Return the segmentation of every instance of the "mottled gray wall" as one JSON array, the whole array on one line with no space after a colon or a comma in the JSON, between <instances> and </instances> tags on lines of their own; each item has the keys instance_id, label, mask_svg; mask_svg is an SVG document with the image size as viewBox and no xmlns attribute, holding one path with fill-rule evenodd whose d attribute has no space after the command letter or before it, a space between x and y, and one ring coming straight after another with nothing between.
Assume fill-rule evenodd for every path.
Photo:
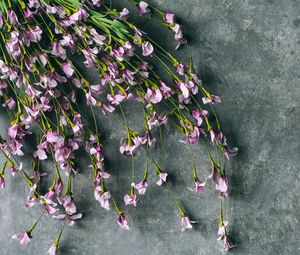
<instances>
[{"instance_id":1,"label":"mottled gray wall","mask_svg":"<svg viewBox=\"0 0 300 255\"><path fill-rule=\"evenodd\" d=\"M198 72L209 88L223 97L223 105L216 107L221 116L223 127L231 143L240 147L240 154L230 162L228 173L232 186L232 194L226 205L228 218L232 224L230 230L239 248L232 250L232 254L287 254L291 255L300 253L299 238L300 229L299 218L299 201L300 118L299 53L300 2L296 0L237 1L231 0L157 0L151 1L166 10L175 11L191 40L191 49ZM93 198L90 176L87 172L85 160L81 160L81 173L75 180L78 209L84 213L84 219L65 231L62 238L60 254L150 254L184 254L188 255L199 254L208 255L223 254L221 245L216 242L218 218L218 202L211 186L204 194L198 195L192 194L185 188L191 184L190 172L191 166L187 151L177 140L181 138L172 131L165 142L166 155L160 159L160 163L172 176L172 185L192 218L200 221L194 229L181 234L178 214L167 191L151 184L146 196L137 208L128 208L127 212L132 216L131 232L120 231L113 213L101 210ZM30 246L24 249L10 238L12 234L26 228L39 213L37 209L25 210L23 205L28 190L19 178L10 178L6 189L0 193L0 254L7 255L30 254L44 254L54 237L59 226L58 222L44 218L34 232L34 238ZM118 154L117 150L120 138L124 133L116 120L111 118L101 121L100 125L103 130L109 169L113 173L112 190L123 190L117 197L120 201L124 193L128 191L131 162ZM199 145L196 151L197 163L202 172L207 174L209 166ZM173 50L170 33L167 40L156 33L156 38ZM143 169L144 162L141 154L137 163L137 169ZM143 26L149 30L153 26L146 20ZM126 112L140 109L126 105ZM1 114L1 133L6 120ZM137 116L131 120L135 122L141 117ZM184 57L185 51L177 53Z\"/></svg>"}]
</instances>

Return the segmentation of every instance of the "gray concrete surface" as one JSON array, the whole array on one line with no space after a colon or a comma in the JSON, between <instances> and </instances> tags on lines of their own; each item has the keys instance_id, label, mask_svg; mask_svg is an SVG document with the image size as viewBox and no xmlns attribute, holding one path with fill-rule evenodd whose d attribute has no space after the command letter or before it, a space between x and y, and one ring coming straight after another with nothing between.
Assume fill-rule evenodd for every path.
<instances>
[{"instance_id":1,"label":"gray concrete surface","mask_svg":"<svg viewBox=\"0 0 300 255\"><path fill-rule=\"evenodd\" d=\"M230 143L240 148L240 153L229 163L228 172L232 187L232 194L226 205L227 217L231 223L230 232L238 247L229 253L245 255L252 254L292 255L300 253L299 235L300 231L300 180L299 168L300 152L300 100L299 53L300 4L298 0L235 1L231 0L154 0L153 3L176 13L191 41L191 49L198 72L209 88L223 97L223 105L216 108L221 117L223 126ZM167 191L151 184L147 194L136 209L128 208L127 212L132 216L131 232L120 231L117 225L115 214L101 210L93 198L90 175L87 170L85 160L81 159L81 174L77 175L75 193L79 210L84 213L84 219L64 232L61 242L60 254L97 254L114 255L118 254L177 255L207 255L224 254L221 245L217 243L218 202L211 186L205 194L198 195L192 194L185 188L191 184L190 172L191 166L187 151L178 141L179 136L172 132L166 135L165 143L166 155L160 159L161 164L172 176L172 186L192 218L199 221L194 230L181 233L179 216ZM26 210L23 206L27 193L27 189L18 178L9 178L6 189L0 192L0 255L45 254L56 233L59 223L45 218L33 233L34 239L27 248L22 248L10 238L12 234L30 226L34 217L39 213L37 209ZM107 144L106 153L109 168L113 175L113 190L123 190L116 196L120 201L124 193L128 191L131 162L117 153L117 146L121 137L124 133L112 117L100 123ZM202 155L202 150L200 144L196 149L197 164L203 173L208 173L209 166ZM162 40L160 34L155 36L172 50L171 34L168 34L170 41ZM141 154L136 161L137 169L143 169L144 162ZM148 21L143 21L143 28L151 30L152 26ZM1 132L4 132L5 118L1 113ZM126 105L126 112L135 110L135 106ZM185 52L179 51L178 55L185 57ZM137 115L132 122L139 120Z\"/></svg>"}]
</instances>

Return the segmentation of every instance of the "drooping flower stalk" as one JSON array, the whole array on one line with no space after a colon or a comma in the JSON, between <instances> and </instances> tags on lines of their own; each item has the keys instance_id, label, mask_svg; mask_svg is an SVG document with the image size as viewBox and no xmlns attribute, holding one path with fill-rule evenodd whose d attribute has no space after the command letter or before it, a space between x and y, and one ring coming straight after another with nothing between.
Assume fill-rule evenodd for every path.
<instances>
[{"instance_id":1,"label":"drooping flower stalk","mask_svg":"<svg viewBox=\"0 0 300 255\"><path fill-rule=\"evenodd\" d=\"M221 102L220 97L211 94L195 73L192 58L189 66L185 66L176 56L162 47L130 20L130 13L125 7L121 12L107 6L104 1L66 0L9 0L0 2L0 95L1 105L6 109L9 122L6 141L0 135L0 149L6 159L0 173L0 190L5 187L5 170L8 166L13 176L22 175L29 188L29 194L24 206L29 207L41 205L45 214L55 219L62 220L70 226L83 217L83 213L78 213L73 192L73 180L78 173L75 154L81 149L85 150L89 158L94 196L102 208L109 210L112 206L117 215L117 222L122 229L129 230L127 217L109 188L112 171L105 168L104 147L100 138L102 132L97 123L99 109L105 117L115 116L126 133L126 137L121 139L120 154L132 157L131 181L128 185L131 191L124 196L124 204L138 206L140 195L144 195L148 186L154 183L167 189L179 212L182 231L192 228L191 221L170 185L167 172L162 170L150 151L155 147L157 140L155 130L159 129L161 145L162 147L162 129L172 124L186 138L183 142L190 148L192 161L192 176L195 186L191 191L202 192L210 180L214 183L219 199L225 199L229 194L229 184L220 154L226 159L238 152L236 148L230 149L222 132L219 118L214 109L213 105ZM137 6L138 15L158 21L162 26L171 30L177 43L177 49L187 43L180 26L176 21L174 14L162 10L143 1L130 0ZM206 177L198 176L191 148L201 141L204 146L212 167L211 174ZM127 119L123 106L126 101L139 104L144 114L144 130L132 130ZM45 173L42 172L39 162L53 160L53 182L44 195L40 193L39 188ZM143 173L143 179L137 182L135 176L137 170L134 164L135 154L145 152L146 160L146 167ZM226 250L233 247L228 237L221 204L219 234ZM16 157L32 156L32 175L24 170L22 163L18 164ZM82 97L91 114L93 125L86 123L84 111L77 103ZM28 244L31 238L32 229L15 236L22 244ZM63 227L47 254L56 254ZM24 146L27 139L31 139L35 134L34 150L25 151ZM99 80L94 84L86 74L87 70L92 70L98 74ZM164 80L155 70L156 65L169 76L171 80ZM150 181L148 173L152 169L158 178ZM216 159L207 145L206 137L209 137ZM67 176L68 182L64 181L63 174ZM154 63L154 67L150 65L150 58ZM148 161L152 162L152 166L148 166ZM197 100L198 94L203 99ZM122 117L117 116L120 110Z\"/></svg>"}]
</instances>

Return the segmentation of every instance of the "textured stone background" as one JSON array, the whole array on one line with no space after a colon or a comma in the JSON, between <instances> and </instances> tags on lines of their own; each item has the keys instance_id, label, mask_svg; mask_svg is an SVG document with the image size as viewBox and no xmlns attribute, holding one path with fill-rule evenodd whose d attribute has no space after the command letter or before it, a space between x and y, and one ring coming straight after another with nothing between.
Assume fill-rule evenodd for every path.
<instances>
[{"instance_id":1,"label":"textured stone background","mask_svg":"<svg viewBox=\"0 0 300 255\"><path fill-rule=\"evenodd\" d=\"M296 0L237 1L229 0L155 0L151 2L167 10L175 11L191 40L191 49L198 72L210 90L222 96L223 104L216 109L221 116L223 126L230 143L240 148L240 154L231 161L228 167L228 173L232 187L232 194L226 205L227 217L231 223L230 231L239 248L232 250L232 254L299 254L300 213L299 196L300 121L299 50L300 2ZM86 171L86 162L81 158L81 173L76 179L75 194L79 210L84 213L84 220L64 232L61 243L60 254L150 254L174 254L183 255L204 254L208 255L223 254L221 245L216 242L218 218L218 202L211 186L206 193L199 195L192 194L185 188L193 182L190 177L191 165L187 151L178 141L179 137L172 131L165 142L166 155L161 156L160 163L172 176L172 186L192 218L199 221L194 230L181 233L179 224L180 218L167 191L151 185L147 194L138 207L126 209L133 219L130 232L120 231L116 223L115 214L101 210L93 198L90 175ZM28 227L39 213L36 209L26 210L23 206L28 191L19 178L10 178L6 189L0 193L0 253L4 255L33 254L45 254L48 247L55 236L60 223L45 218L33 233L34 239L28 248L21 248L10 238L12 234ZM109 170L113 173L112 190L120 189L124 191L116 196L120 200L128 190L131 161L119 156L117 151L120 138L124 133L114 118L99 122L103 131ZM199 145L195 150L197 164L203 173L207 174L209 167ZM170 32L166 38L167 31L154 36L170 49L174 49ZM153 24L149 21L143 21L143 26L148 32L154 31ZM144 164L143 155L139 155L136 168L143 170ZM133 106L126 105L126 112L140 110ZM3 134L6 123L2 113L1 130ZM136 122L141 119L137 114L131 121ZM177 53L185 59L185 51Z\"/></svg>"}]
</instances>

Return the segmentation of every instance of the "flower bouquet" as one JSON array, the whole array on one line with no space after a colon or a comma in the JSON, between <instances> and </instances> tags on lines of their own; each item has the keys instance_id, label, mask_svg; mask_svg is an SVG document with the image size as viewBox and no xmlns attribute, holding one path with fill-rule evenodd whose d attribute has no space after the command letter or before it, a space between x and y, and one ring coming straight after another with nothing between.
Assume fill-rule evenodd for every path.
<instances>
[{"instance_id":1,"label":"flower bouquet","mask_svg":"<svg viewBox=\"0 0 300 255\"><path fill-rule=\"evenodd\" d=\"M95 198L106 211L112 209L116 213L117 223L123 230L130 230L124 206L138 206L138 202L146 192L148 185L154 184L168 189L181 218L181 230L191 229L193 224L168 182L168 173L161 168L151 152L159 138L155 131L173 126L184 136L183 143L191 150L195 144L203 145L207 153L207 158L211 164L211 172L206 176L198 177L197 168L192 157L191 175L194 181L194 187L188 188L193 192L202 193L209 182L214 184L220 203L219 239L223 240L225 250L234 247L228 236L227 221L223 220L223 200L229 195L229 186L223 163L237 152L237 148L230 149L222 132L219 119L212 105L222 102L220 97L211 94L197 76L191 58L189 65L185 65L173 54L158 44L133 21L127 8L119 10L113 8L110 1L98 0L5 0L0 2L0 76L0 98L2 107L6 110L9 125L6 137L0 137L0 149L6 161L0 171L0 189L5 188L5 181L9 170L12 176L21 176L28 186L29 192L25 207L38 206L42 209L40 216L28 229L13 236L22 245L27 245L32 238L32 233L43 216L64 221L47 254L56 254L63 231L67 225L71 226L84 215L78 212L73 194L73 180L79 172L76 168L76 151L85 150L89 167L82 170L91 172L91 185ZM115 117L127 134L121 141L120 154L132 158L132 177L129 193L124 195L124 201L117 201L109 186L112 173L106 168L104 155L105 145L101 141L101 131L97 123L96 107L108 118ZM127 4L135 6L138 15L153 20L174 35L178 47L188 47L180 25L176 21L174 14L170 12L165 12L143 1L130 0ZM125 101L129 101L143 109L144 128L140 130L131 129L122 106ZM136 153L143 153L146 161L146 167L140 180L135 179L134 160ZM77 103L83 99L93 118L93 126L86 122L82 107ZM40 188L45 174L53 176L52 184L45 192ZM41 172L41 161L53 161L53 171ZM25 169L21 161L24 156L32 158L32 170ZM92 82L86 75L87 69L98 74L98 82ZM32 150L24 150L24 146L28 138L34 141ZM149 171L155 171L157 179L152 181L149 177ZM169 81L163 79L164 75L170 77Z\"/></svg>"}]
</instances>

